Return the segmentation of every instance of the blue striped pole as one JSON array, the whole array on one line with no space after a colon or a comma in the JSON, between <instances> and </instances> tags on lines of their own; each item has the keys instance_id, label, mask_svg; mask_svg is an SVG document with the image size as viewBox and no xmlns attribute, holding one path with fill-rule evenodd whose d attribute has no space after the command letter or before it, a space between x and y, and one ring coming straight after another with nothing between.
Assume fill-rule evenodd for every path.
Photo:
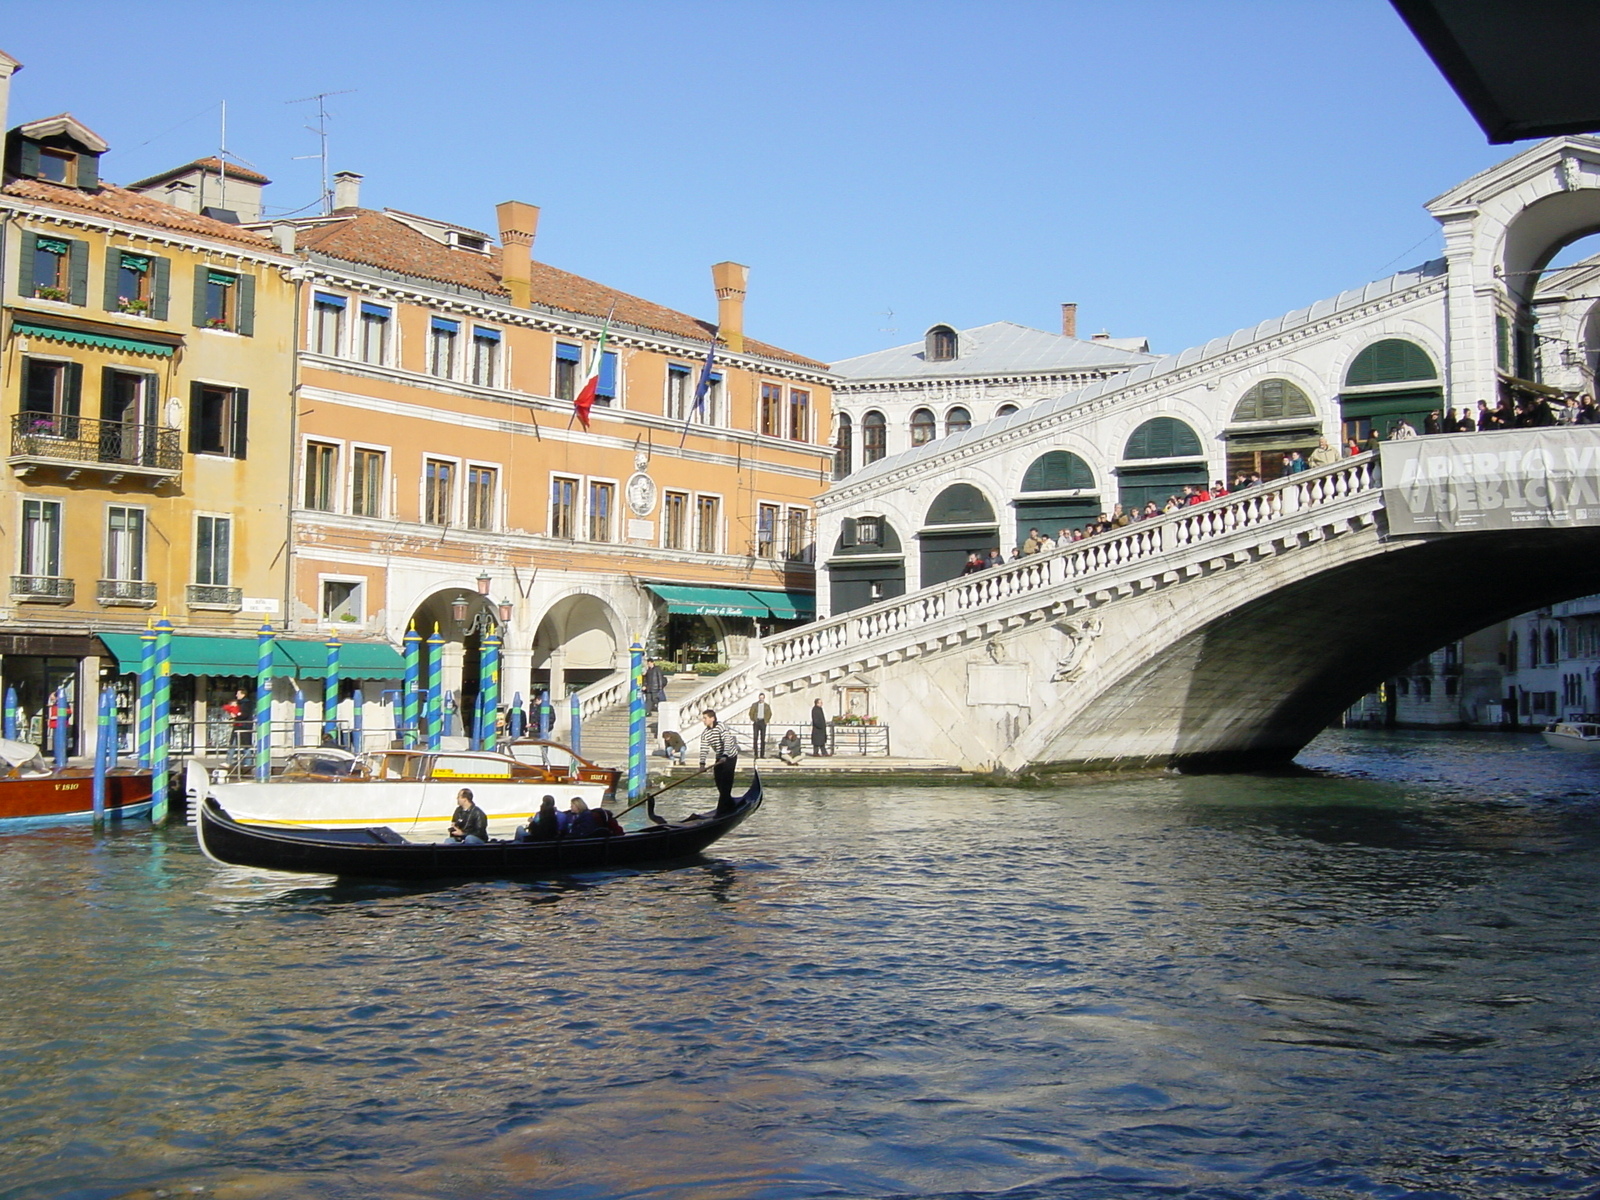
<instances>
[{"instance_id":1,"label":"blue striped pole","mask_svg":"<svg viewBox=\"0 0 1600 1200\"><path fill-rule=\"evenodd\" d=\"M9 740L17 740L17 721L18 703L17 696L14 686L7 686L4 693L3 710L3 736Z\"/></svg>"},{"instance_id":2,"label":"blue striped pole","mask_svg":"<svg viewBox=\"0 0 1600 1200\"><path fill-rule=\"evenodd\" d=\"M154 708L152 727L152 822L163 823L167 816L170 785L170 749L169 736L172 623L164 616L155 621Z\"/></svg>"},{"instance_id":3,"label":"blue striped pole","mask_svg":"<svg viewBox=\"0 0 1600 1200\"><path fill-rule=\"evenodd\" d=\"M99 695L96 750L93 759L93 824L96 829L104 828L106 814L107 786L107 775L114 751L115 726L114 709L114 689L104 688Z\"/></svg>"},{"instance_id":4,"label":"blue striped pole","mask_svg":"<svg viewBox=\"0 0 1600 1200\"><path fill-rule=\"evenodd\" d=\"M59 685L51 695L50 710L50 730L53 747L55 767L58 771L67 766L68 752L67 729L69 706L65 685Z\"/></svg>"},{"instance_id":5,"label":"blue striped pole","mask_svg":"<svg viewBox=\"0 0 1600 1200\"><path fill-rule=\"evenodd\" d=\"M137 699L137 753L140 768L150 769L153 762L153 734L155 679L155 652L156 634L153 628L148 628L141 633L141 652Z\"/></svg>"},{"instance_id":6,"label":"blue striped pole","mask_svg":"<svg viewBox=\"0 0 1600 1200\"><path fill-rule=\"evenodd\" d=\"M352 749L357 754L362 753L363 747L364 719L364 691L358 684L353 691Z\"/></svg>"},{"instance_id":7,"label":"blue striped pole","mask_svg":"<svg viewBox=\"0 0 1600 1200\"><path fill-rule=\"evenodd\" d=\"M483 638L480 655L480 740L483 750L494 750L497 746L496 720L499 707L499 680L502 642L497 634L491 633Z\"/></svg>"},{"instance_id":8,"label":"blue striped pole","mask_svg":"<svg viewBox=\"0 0 1600 1200\"><path fill-rule=\"evenodd\" d=\"M443 701L442 650L445 642L436 625L434 631L427 640L428 680L426 703L426 729L427 749L438 751L443 733Z\"/></svg>"},{"instance_id":9,"label":"blue striped pole","mask_svg":"<svg viewBox=\"0 0 1600 1200\"><path fill-rule=\"evenodd\" d=\"M324 744L336 744L338 737L338 711L340 684L340 641L331 636L326 643L326 663L322 706L323 718L322 740Z\"/></svg>"},{"instance_id":10,"label":"blue striped pole","mask_svg":"<svg viewBox=\"0 0 1600 1200\"><path fill-rule=\"evenodd\" d=\"M646 707L643 687L644 649L637 640L630 648L628 773L628 800L636 800L643 794L646 784Z\"/></svg>"},{"instance_id":11,"label":"blue striped pole","mask_svg":"<svg viewBox=\"0 0 1600 1200\"><path fill-rule=\"evenodd\" d=\"M569 740L570 748L576 753L581 753L581 715L578 695L575 691L569 698L570 726L570 736Z\"/></svg>"},{"instance_id":12,"label":"blue striped pole","mask_svg":"<svg viewBox=\"0 0 1600 1200\"><path fill-rule=\"evenodd\" d=\"M300 681L296 678L294 686L293 744L297 747L304 746L305 702L304 694L300 685Z\"/></svg>"},{"instance_id":13,"label":"blue striped pole","mask_svg":"<svg viewBox=\"0 0 1600 1200\"><path fill-rule=\"evenodd\" d=\"M271 625L263 624L258 633L257 669L253 732L253 776L258 781L264 782L270 779L272 690L274 643Z\"/></svg>"},{"instance_id":14,"label":"blue striped pole","mask_svg":"<svg viewBox=\"0 0 1600 1200\"><path fill-rule=\"evenodd\" d=\"M420 670L419 665L421 638L414 625L404 634L404 671L403 686L400 698L400 724L405 746L410 747L417 745L418 703L418 694L420 683Z\"/></svg>"}]
</instances>

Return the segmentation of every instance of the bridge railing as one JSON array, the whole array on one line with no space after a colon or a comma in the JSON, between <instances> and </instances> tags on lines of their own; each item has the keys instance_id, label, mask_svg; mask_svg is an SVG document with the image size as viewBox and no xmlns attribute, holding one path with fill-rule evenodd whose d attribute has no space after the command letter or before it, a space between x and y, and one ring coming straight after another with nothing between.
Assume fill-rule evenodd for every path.
<instances>
[{"instance_id":1,"label":"bridge railing","mask_svg":"<svg viewBox=\"0 0 1600 1200\"><path fill-rule=\"evenodd\" d=\"M1023 595L1045 591L1142 561L1230 536L1241 530L1267 525L1377 488L1376 455L1367 453L1133 525L1012 562L763 640L760 644L763 665L773 668L808 661L852 645L859 645L925 626L957 613L976 614Z\"/></svg>"}]
</instances>

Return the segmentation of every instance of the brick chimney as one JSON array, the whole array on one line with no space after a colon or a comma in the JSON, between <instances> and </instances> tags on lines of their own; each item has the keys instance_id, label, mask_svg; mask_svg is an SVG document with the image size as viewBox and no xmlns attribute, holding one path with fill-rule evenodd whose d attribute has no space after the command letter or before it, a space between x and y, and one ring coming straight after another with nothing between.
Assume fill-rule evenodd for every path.
<instances>
[{"instance_id":1,"label":"brick chimney","mask_svg":"<svg viewBox=\"0 0 1600 1200\"><path fill-rule=\"evenodd\" d=\"M363 178L361 174L349 171L339 171L333 177L334 188L333 205L335 210L359 208L360 198L360 189Z\"/></svg>"},{"instance_id":2,"label":"brick chimney","mask_svg":"<svg viewBox=\"0 0 1600 1200\"><path fill-rule=\"evenodd\" d=\"M1076 338L1077 303L1061 303L1061 327L1063 337Z\"/></svg>"},{"instance_id":3,"label":"brick chimney","mask_svg":"<svg viewBox=\"0 0 1600 1200\"><path fill-rule=\"evenodd\" d=\"M744 307L749 267L730 261L714 264L712 270L714 287L718 301L718 322L720 335L732 352L742 353L744 349L743 329Z\"/></svg>"},{"instance_id":4,"label":"brick chimney","mask_svg":"<svg viewBox=\"0 0 1600 1200\"><path fill-rule=\"evenodd\" d=\"M531 302L531 263L540 210L537 206L515 201L506 201L496 207L501 245L501 277L514 305L525 307Z\"/></svg>"}]
</instances>

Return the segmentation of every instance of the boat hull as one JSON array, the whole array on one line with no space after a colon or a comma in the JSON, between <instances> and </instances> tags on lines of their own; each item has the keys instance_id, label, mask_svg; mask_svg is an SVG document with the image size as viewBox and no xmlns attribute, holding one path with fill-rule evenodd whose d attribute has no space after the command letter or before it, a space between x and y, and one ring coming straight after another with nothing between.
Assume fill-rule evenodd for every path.
<instances>
[{"instance_id":1,"label":"boat hull","mask_svg":"<svg viewBox=\"0 0 1600 1200\"><path fill-rule=\"evenodd\" d=\"M763 789L758 775L734 811L725 816L709 816L607 837L565 838L550 842L497 841L475 846L444 842L394 844L392 830L359 829L319 830L257 826L236 821L212 798L201 806L197 824L198 843L208 858L225 865L310 874L404 882L481 879L512 879L604 868L662 863L695 855L739 826L761 806Z\"/></svg>"},{"instance_id":2,"label":"boat hull","mask_svg":"<svg viewBox=\"0 0 1600 1200\"><path fill-rule=\"evenodd\" d=\"M1575 731L1559 725L1554 728L1542 731L1542 737L1547 744L1560 750L1586 753L1600 753L1600 736Z\"/></svg>"},{"instance_id":3,"label":"boat hull","mask_svg":"<svg viewBox=\"0 0 1600 1200\"><path fill-rule=\"evenodd\" d=\"M93 773L90 768L69 768L46 775L0 780L0 827L93 820ZM106 816L117 819L148 814L151 807L152 787L150 772L135 770L116 770L106 776Z\"/></svg>"}]
</instances>

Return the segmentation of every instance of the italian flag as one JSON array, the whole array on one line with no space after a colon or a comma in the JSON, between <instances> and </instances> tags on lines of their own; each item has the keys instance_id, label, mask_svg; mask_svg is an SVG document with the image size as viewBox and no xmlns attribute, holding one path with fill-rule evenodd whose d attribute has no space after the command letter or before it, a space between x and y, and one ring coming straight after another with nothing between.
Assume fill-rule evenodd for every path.
<instances>
[{"instance_id":1,"label":"italian flag","mask_svg":"<svg viewBox=\"0 0 1600 1200\"><path fill-rule=\"evenodd\" d=\"M608 315L602 329L597 347L591 359L588 372L574 400L574 411L584 430L589 430L589 417L596 398L608 333L610 316Z\"/></svg>"}]
</instances>

